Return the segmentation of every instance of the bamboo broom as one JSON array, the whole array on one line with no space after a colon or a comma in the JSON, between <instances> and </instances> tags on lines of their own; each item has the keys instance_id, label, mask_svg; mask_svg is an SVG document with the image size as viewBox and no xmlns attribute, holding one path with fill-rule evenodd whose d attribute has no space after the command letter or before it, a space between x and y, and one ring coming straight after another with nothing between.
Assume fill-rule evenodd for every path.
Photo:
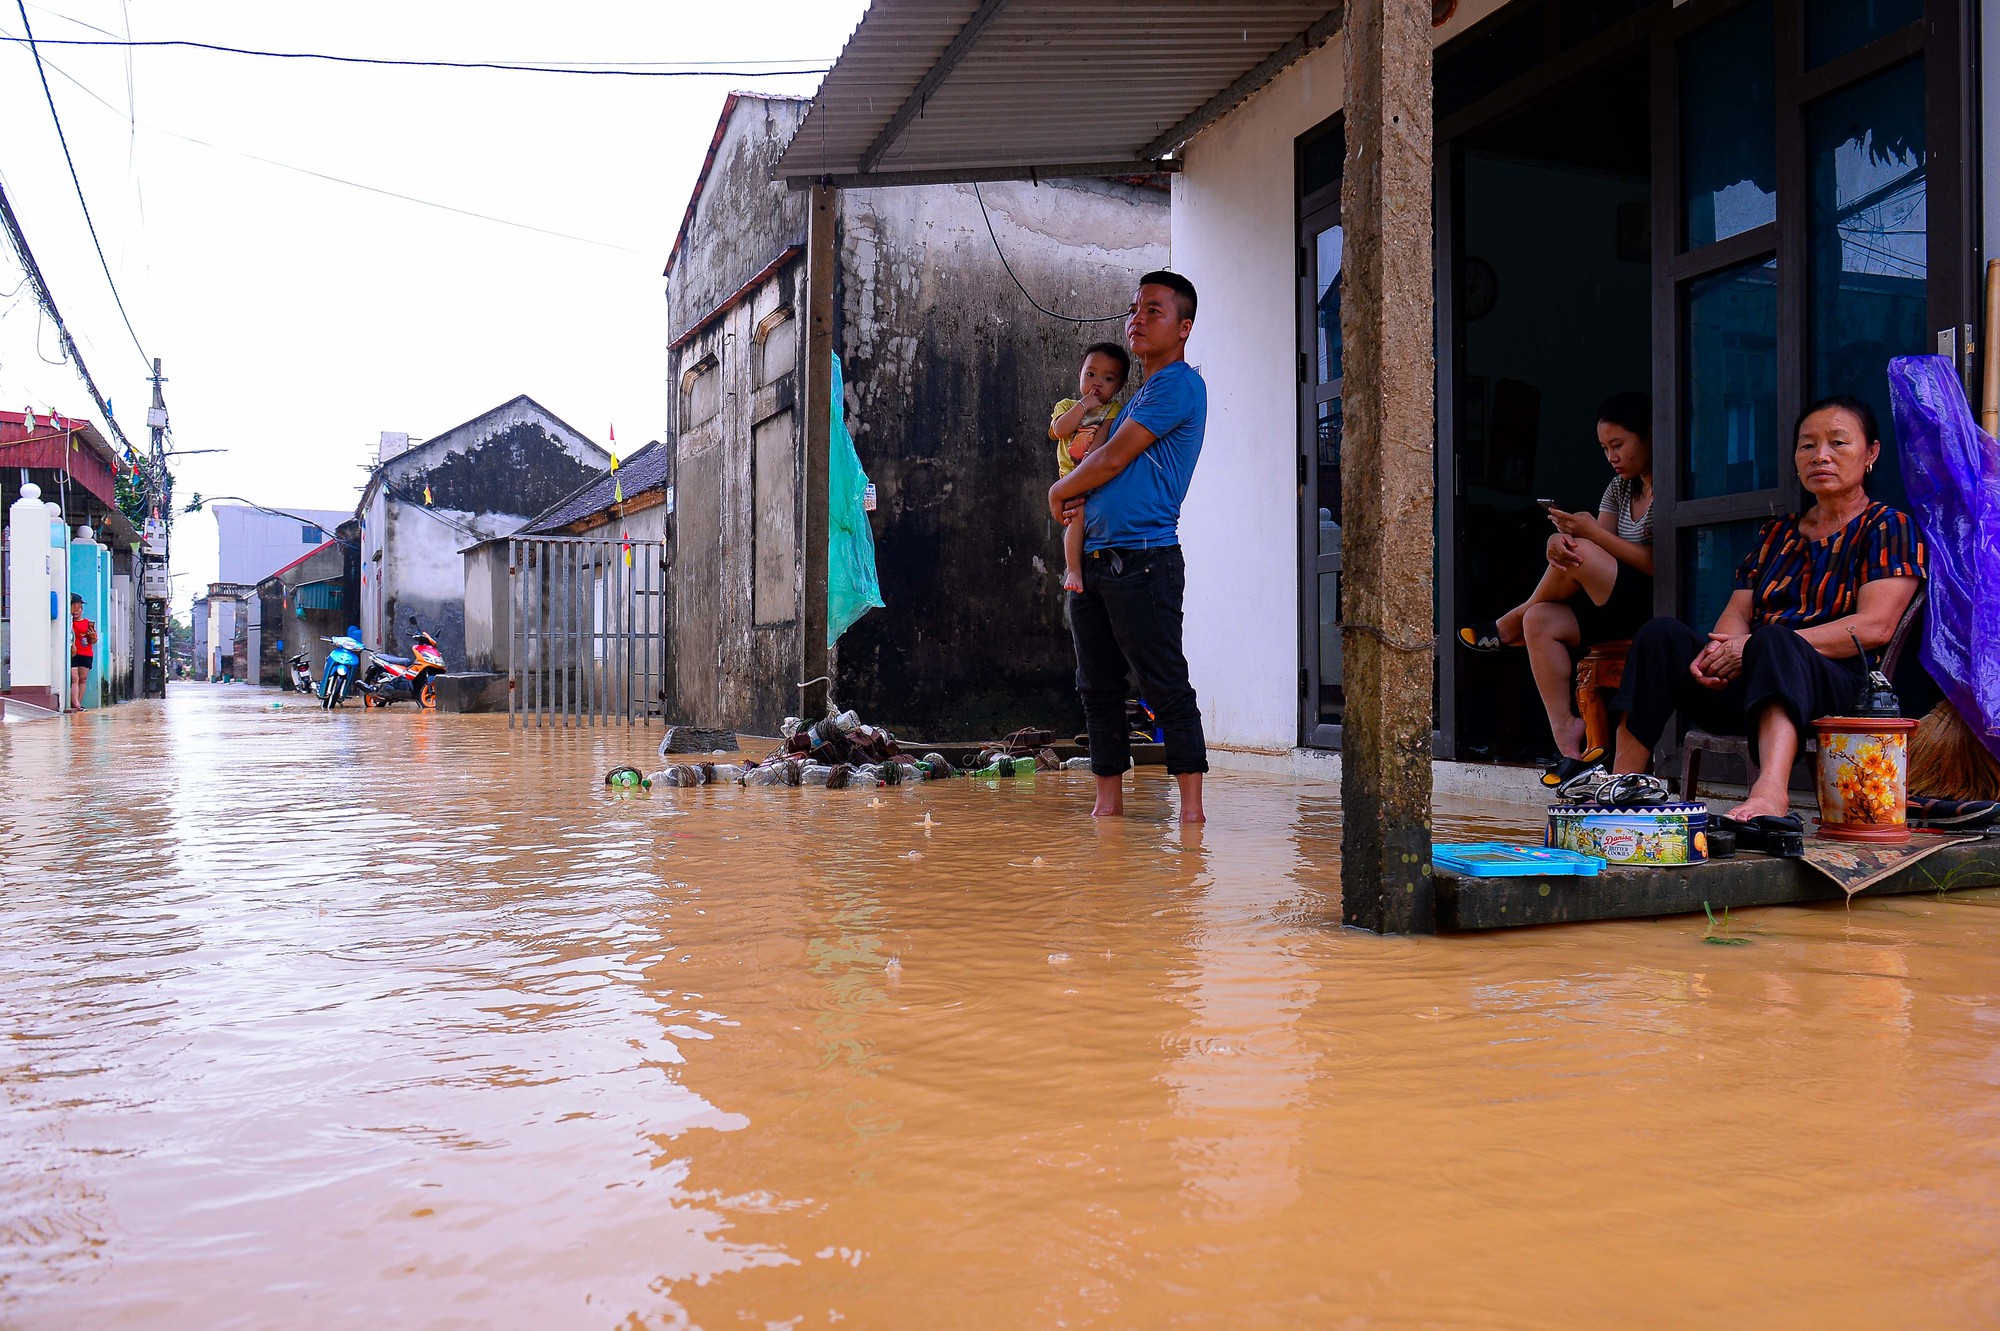
<instances>
[{"instance_id":1,"label":"bamboo broom","mask_svg":"<svg viewBox=\"0 0 2000 1331\"><path fill-rule=\"evenodd\" d=\"M1940 702L1923 718L1909 738L1907 788L1912 796L1958 800L2000 800L2000 760L1996 760L1948 700Z\"/></svg>"}]
</instances>

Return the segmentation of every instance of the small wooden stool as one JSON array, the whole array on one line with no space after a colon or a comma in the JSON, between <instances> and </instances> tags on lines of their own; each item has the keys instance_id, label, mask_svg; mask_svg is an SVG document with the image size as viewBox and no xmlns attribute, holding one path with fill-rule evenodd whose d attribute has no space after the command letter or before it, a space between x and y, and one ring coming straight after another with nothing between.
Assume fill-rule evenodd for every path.
<instances>
[{"instance_id":1,"label":"small wooden stool","mask_svg":"<svg viewBox=\"0 0 2000 1331\"><path fill-rule=\"evenodd\" d=\"M1601 746L1609 753L1614 734L1609 702L1620 686L1631 642L1627 639L1600 643L1592 647L1576 667L1575 700L1578 713L1585 723L1584 749Z\"/></svg>"}]
</instances>

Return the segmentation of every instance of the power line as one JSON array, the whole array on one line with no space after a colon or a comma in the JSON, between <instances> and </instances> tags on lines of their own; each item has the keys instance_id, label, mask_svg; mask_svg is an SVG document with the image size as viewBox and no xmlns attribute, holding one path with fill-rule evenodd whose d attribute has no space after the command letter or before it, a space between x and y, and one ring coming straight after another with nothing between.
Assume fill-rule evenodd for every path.
<instances>
[{"instance_id":1,"label":"power line","mask_svg":"<svg viewBox=\"0 0 2000 1331\"><path fill-rule=\"evenodd\" d=\"M831 65L781 61L786 67L756 69L746 67L766 62L748 60L715 63L677 62L673 69L634 65L599 67L587 64L427 60L356 56L315 52L273 51L180 39L133 40L97 39L45 39L41 45L133 49L182 49L281 60L297 60L384 67L498 71L598 77L661 78L714 77L759 78L826 73ZM0 40L36 44L31 34L26 39L2 36Z\"/></svg>"},{"instance_id":2,"label":"power line","mask_svg":"<svg viewBox=\"0 0 2000 1331\"><path fill-rule=\"evenodd\" d=\"M34 56L38 74L65 157L74 188L103 270L125 326L143 360L149 360L130 318L111 271L86 200L68 143L66 138L28 18L25 0L16 0L24 28L25 40Z\"/></svg>"},{"instance_id":3,"label":"power line","mask_svg":"<svg viewBox=\"0 0 2000 1331\"><path fill-rule=\"evenodd\" d=\"M55 304L52 294L30 248L6 193L4 184L0 184L0 229L4 229L29 280L33 285L40 308L56 326L64 348L108 428L128 455L134 452L111 411L109 404L97 387Z\"/></svg>"},{"instance_id":4,"label":"power line","mask_svg":"<svg viewBox=\"0 0 2000 1331\"><path fill-rule=\"evenodd\" d=\"M1065 315L1042 306L1021 282L1011 266L1000 245L977 182L973 183L973 190L996 253L1010 279L1033 308L1046 316L1060 321L1082 325L1123 320L1129 311L1106 316L1086 318Z\"/></svg>"},{"instance_id":5,"label":"power line","mask_svg":"<svg viewBox=\"0 0 2000 1331\"><path fill-rule=\"evenodd\" d=\"M559 231L471 210L340 177L205 140L154 125L138 126L132 121L134 127L202 147L355 189L452 213L553 237L634 254L650 253L611 242ZM114 114L125 115L115 105L77 78L51 62L45 66Z\"/></svg>"}]
</instances>

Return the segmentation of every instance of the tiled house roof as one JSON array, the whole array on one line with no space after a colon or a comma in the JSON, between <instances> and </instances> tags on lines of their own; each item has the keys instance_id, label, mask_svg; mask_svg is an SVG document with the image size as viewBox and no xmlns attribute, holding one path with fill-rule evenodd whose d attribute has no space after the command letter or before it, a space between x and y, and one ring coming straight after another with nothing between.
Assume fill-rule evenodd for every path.
<instances>
[{"instance_id":1,"label":"tiled house roof","mask_svg":"<svg viewBox=\"0 0 2000 1331\"><path fill-rule=\"evenodd\" d=\"M656 442L649 444L621 462L617 473L608 472L591 480L534 518L521 529L522 534L557 534L575 522L609 510L614 505L614 494L622 490L625 502L630 503L642 494L660 489L667 484L672 467L673 451L672 446Z\"/></svg>"}]
</instances>

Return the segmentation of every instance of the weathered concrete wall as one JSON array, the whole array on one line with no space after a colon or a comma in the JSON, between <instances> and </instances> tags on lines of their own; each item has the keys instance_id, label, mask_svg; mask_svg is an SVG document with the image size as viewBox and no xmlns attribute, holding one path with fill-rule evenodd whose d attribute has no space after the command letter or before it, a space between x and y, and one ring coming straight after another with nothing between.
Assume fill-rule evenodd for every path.
<instances>
[{"instance_id":1,"label":"weathered concrete wall","mask_svg":"<svg viewBox=\"0 0 2000 1331\"><path fill-rule=\"evenodd\" d=\"M738 95L733 98L727 124L702 183L694 219L672 261L667 290L669 340L677 338L750 281L788 246L803 243L806 226L806 195L771 179L771 169L803 118L807 103L800 99Z\"/></svg>"},{"instance_id":2,"label":"weathered concrete wall","mask_svg":"<svg viewBox=\"0 0 2000 1331\"><path fill-rule=\"evenodd\" d=\"M669 357L669 389L675 394L675 550L670 582L674 606L668 716L681 721L770 734L784 716L796 710L799 660L798 561L792 558L788 577L767 570L762 598L757 589L758 550L783 536L795 551L800 522L801 414L796 407L803 339L791 339L790 355L764 356L764 338L802 313L803 260L793 260L738 305ZM690 419L704 393L686 381L701 366L720 379L712 416ZM765 511L758 513L759 465L764 469Z\"/></svg>"},{"instance_id":3,"label":"weathered concrete wall","mask_svg":"<svg viewBox=\"0 0 2000 1331\"><path fill-rule=\"evenodd\" d=\"M932 186L845 192L839 226L838 340L846 376L848 424L880 502L873 523L885 609L873 610L844 635L837 648L836 692L840 702L905 733L941 738L985 736L1030 723L1080 729L1073 657L1063 610L1060 530L1047 515L1046 492L1057 476L1046 429L1051 404L1074 393L1082 349L1094 340L1123 340L1121 319L1079 326L1037 313L1003 269L971 186ZM1001 183L981 186L999 243L1023 284L1048 308L1082 317L1122 313L1139 274L1167 263L1168 209L1164 192L1109 182L1079 181L1054 184Z\"/></svg>"},{"instance_id":4,"label":"weathered concrete wall","mask_svg":"<svg viewBox=\"0 0 2000 1331\"><path fill-rule=\"evenodd\" d=\"M414 626L436 637L450 669L460 669L466 653L463 549L511 532L609 466L609 454L525 397L520 397L426 442L380 466L371 480L361 506L367 518L362 554L364 633L370 645L403 650Z\"/></svg>"}]
</instances>

